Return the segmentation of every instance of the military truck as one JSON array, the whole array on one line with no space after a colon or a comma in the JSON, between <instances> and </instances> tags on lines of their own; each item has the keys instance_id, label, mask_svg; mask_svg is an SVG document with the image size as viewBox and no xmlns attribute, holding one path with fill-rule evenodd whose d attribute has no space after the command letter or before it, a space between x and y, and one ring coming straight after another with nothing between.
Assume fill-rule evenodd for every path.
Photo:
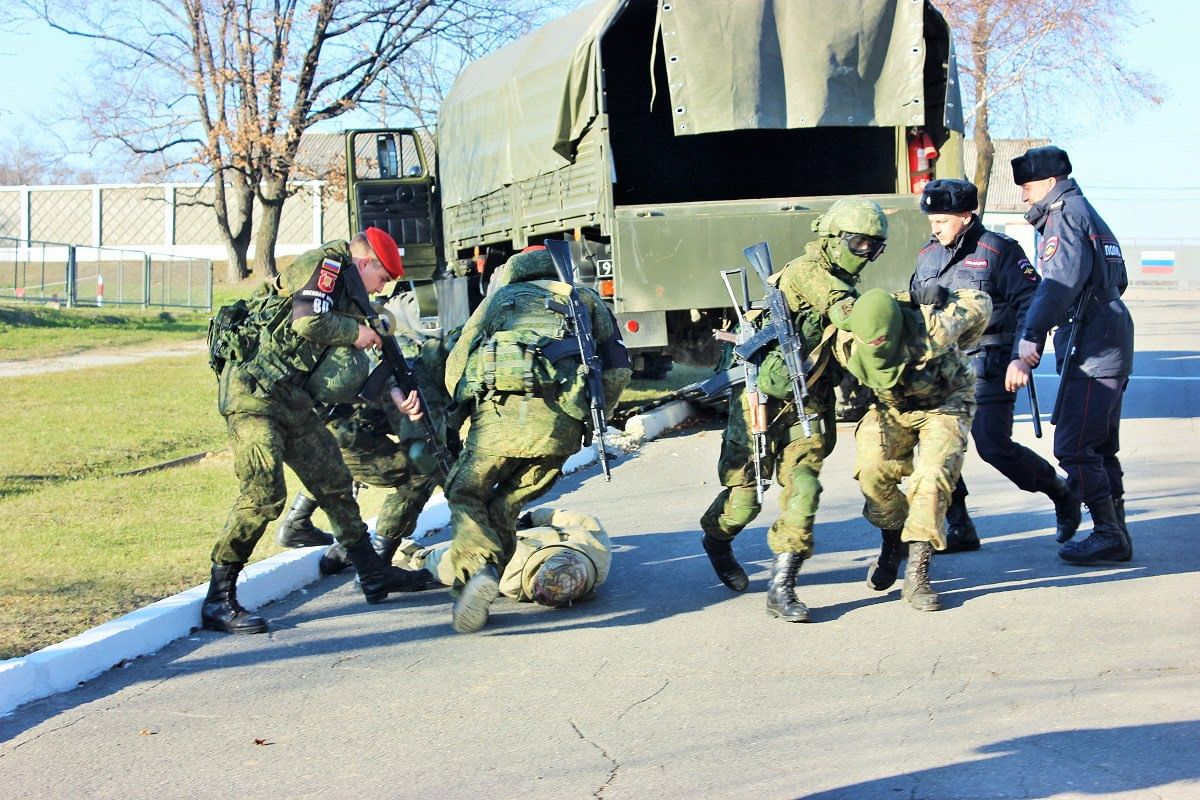
<instances>
[{"instance_id":1,"label":"military truck","mask_svg":"<svg viewBox=\"0 0 1200 800\"><path fill-rule=\"evenodd\" d=\"M388 229L402 246L408 274L415 279L422 314L438 313L448 325L478 301L490 273L512 253L551 237L571 240L584 279L612 303L636 366L646 374L663 373L672 359L712 364L718 355L711 333L730 317L719 270L744 265L743 247L766 240L779 269L814 237L810 222L843 195L863 195L877 200L889 214L888 250L866 275L866 285L904 286L929 229L916 204L921 186L932 177L962 177L962 116L950 29L928 0L809 0L785 3L769 0L607 0L586 6L465 67L439 111L435 146L417 130L359 130L346 133L351 229L372 225Z\"/></svg>"}]
</instances>

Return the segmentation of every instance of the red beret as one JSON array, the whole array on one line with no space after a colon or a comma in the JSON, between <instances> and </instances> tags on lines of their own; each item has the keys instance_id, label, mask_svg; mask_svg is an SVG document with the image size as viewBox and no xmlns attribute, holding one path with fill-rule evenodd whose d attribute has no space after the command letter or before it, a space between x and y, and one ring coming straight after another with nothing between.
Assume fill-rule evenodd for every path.
<instances>
[{"instance_id":1,"label":"red beret","mask_svg":"<svg viewBox=\"0 0 1200 800\"><path fill-rule=\"evenodd\" d=\"M378 259L393 279L402 277L404 273L403 262L397 245L392 236L382 229L375 227L368 227L364 232L369 243Z\"/></svg>"}]
</instances>

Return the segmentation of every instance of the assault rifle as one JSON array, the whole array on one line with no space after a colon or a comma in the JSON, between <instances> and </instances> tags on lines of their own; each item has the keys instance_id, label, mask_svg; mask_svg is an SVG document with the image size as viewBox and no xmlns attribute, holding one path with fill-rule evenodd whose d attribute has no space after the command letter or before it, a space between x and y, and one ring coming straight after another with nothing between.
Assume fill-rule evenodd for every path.
<instances>
[{"instance_id":1,"label":"assault rifle","mask_svg":"<svg viewBox=\"0 0 1200 800\"><path fill-rule=\"evenodd\" d=\"M738 351L754 340L756 331L748 316L752 304L749 298L748 276L745 269L721 270L722 279L732 302L738 323L736 334L732 335L722 332L715 333L718 339L731 341L736 345L734 350L742 364L745 384L744 394L747 399L753 448L753 460L757 501L761 504L764 494L770 483L770 476L763 474L763 460L766 456L768 419L768 398L757 388L759 368L757 352L744 355ZM730 282L730 275L740 275L744 306L739 300ZM731 406L730 414L738 412Z\"/></svg>"},{"instance_id":2,"label":"assault rifle","mask_svg":"<svg viewBox=\"0 0 1200 800\"><path fill-rule=\"evenodd\" d=\"M589 307L581 299L575 284L575 270L570 245L566 240L545 240L545 243L561 282L571 287L565 314L571 333L578 343L581 364L586 370L586 387L593 431L596 443L597 455L605 479L610 482L611 478L604 438L607 425L605 411L601 361L596 349Z\"/></svg>"},{"instance_id":3,"label":"assault rifle","mask_svg":"<svg viewBox=\"0 0 1200 800\"><path fill-rule=\"evenodd\" d=\"M792 384L794 397L803 432L806 437L812 437L811 417L805 410L809 393L805 376L811 367L803 350L803 342L794 329L791 312L782 293L769 279L773 271L770 253L766 241L744 248L745 256L760 278L766 291L767 306L770 313L770 333L777 341Z\"/></svg>"},{"instance_id":4,"label":"assault rifle","mask_svg":"<svg viewBox=\"0 0 1200 800\"><path fill-rule=\"evenodd\" d=\"M348 295L365 319L366 324L380 337L382 358L380 365L373 371L360 391L359 397L365 401L373 401L381 392L388 377L392 377L397 387L406 395L416 390L419 399L422 413L420 424L423 438L429 450L435 457L444 477L448 476L452 463L452 459L438 437L429 406L419 386L415 374L405 358L388 325L372 304L357 268L351 266L342 269L340 274Z\"/></svg>"},{"instance_id":5,"label":"assault rifle","mask_svg":"<svg viewBox=\"0 0 1200 800\"><path fill-rule=\"evenodd\" d=\"M1067 342L1066 350L1060 375L1059 387L1056 396L1054 409L1050 421L1052 425L1056 425L1059 417L1065 393L1065 382L1076 356L1076 342L1078 332L1083 323L1084 314L1093 297L1094 291L1093 286L1089 284L1083 291L1080 297L1071 321L1072 327Z\"/></svg>"}]
</instances>

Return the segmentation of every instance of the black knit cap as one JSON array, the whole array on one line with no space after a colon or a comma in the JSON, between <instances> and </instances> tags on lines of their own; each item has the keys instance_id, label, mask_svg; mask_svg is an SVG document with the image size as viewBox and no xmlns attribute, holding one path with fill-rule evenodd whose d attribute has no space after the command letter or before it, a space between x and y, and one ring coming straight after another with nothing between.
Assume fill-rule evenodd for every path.
<instances>
[{"instance_id":1,"label":"black knit cap","mask_svg":"<svg viewBox=\"0 0 1200 800\"><path fill-rule=\"evenodd\" d=\"M1055 146L1048 146L1030 148L1023 155L1011 160L1014 182L1018 185L1051 177L1065 176L1071 174L1072 168L1067 152Z\"/></svg>"},{"instance_id":2,"label":"black knit cap","mask_svg":"<svg viewBox=\"0 0 1200 800\"><path fill-rule=\"evenodd\" d=\"M978 206L978 192L976 186L968 181L956 179L935 179L926 184L923 190L920 205L922 211L927 214L962 213L975 210Z\"/></svg>"}]
</instances>

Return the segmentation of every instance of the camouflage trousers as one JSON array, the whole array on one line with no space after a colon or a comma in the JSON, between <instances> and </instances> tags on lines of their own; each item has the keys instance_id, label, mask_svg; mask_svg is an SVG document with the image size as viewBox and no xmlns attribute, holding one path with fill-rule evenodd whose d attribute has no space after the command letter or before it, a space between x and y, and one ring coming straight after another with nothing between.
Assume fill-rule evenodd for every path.
<instances>
[{"instance_id":1,"label":"camouflage trousers","mask_svg":"<svg viewBox=\"0 0 1200 800\"><path fill-rule=\"evenodd\" d=\"M865 500L864 517L877 528L902 530L902 541L931 542L938 551L946 546L944 530L945 515L951 495L960 476L975 408L973 401L929 410L902 411L877 404L870 409L859 423L856 432L856 458L855 473ZM901 489L901 482L908 477L907 497Z\"/></svg>"},{"instance_id":2,"label":"camouflage trousers","mask_svg":"<svg viewBox=\"0 0 1200 800\"><path fill-rule=\"evenodd\" d=\"M398 443L384 432L372 426L355 426L344 423L331 425L331 429L341 449L343 459L356 482L379 488L389 488L394 490L383 502L375 523L376 534L382 538L401 539L411 535L415 529L419 515L439 482L437 475L425 475L416 470L408 456L408 442Z\"/></svg>"},{"instance_id":3,"label":"camouflage trousers","mask_svg":"<svg viewBox=\"0 0 1200 800\"><path fill-rule=\"evenodd\" d=\"M559 478L568 455L526 457L482 455L468 448L462 452L448 476L445 491L451 515L452 541L449 555L456 582L461 584L489 562L502 571L516 549L516 521L526 505L545 494Z\"/></svg>"},{"instance_id":4,"label":"camouflage trousers","mask_svg":"<svg viewBox=\"0 0 1200 800\"><path fill-rule=\"evenodd\" d=\"M227 431L240 491L227 519L222 536L212 551L212 562L220 564L246 563L270 521L276 520L284 508L288 495L284 475L284 464L290 466L329 518L337 540L348 547L354 545L367 531L352 492L352 479L333 436L311 409L291 409L278 404L279 412L271 416L235 412L226 416Z\"/></svg>"},{"instance_id":5,"label":"camouflage trousers","mask_svg":"<svg viewBox=\"0 0 1200 800\"><path fill-rule=\"evenodd\" d=\"M820 417L811 438L803 436L796 413L780 413L781 403L773 400L768 408L771 422L767 432L767 445L760 467L764 476L774 476L781 489L780 514L768 531L768 545L773 553L796 552L807 558L812 555L814 523L821 491L819 476L824 461L836 444L836 427L832 403L810 403L808 411ZM731 397L729 421L724 433L718 467L719 480L724 487L701 517L701 528L714 539L730 541L762 511L756 493L753 445L744 393L737 391Z\"/></svg>"}]
</instances>

